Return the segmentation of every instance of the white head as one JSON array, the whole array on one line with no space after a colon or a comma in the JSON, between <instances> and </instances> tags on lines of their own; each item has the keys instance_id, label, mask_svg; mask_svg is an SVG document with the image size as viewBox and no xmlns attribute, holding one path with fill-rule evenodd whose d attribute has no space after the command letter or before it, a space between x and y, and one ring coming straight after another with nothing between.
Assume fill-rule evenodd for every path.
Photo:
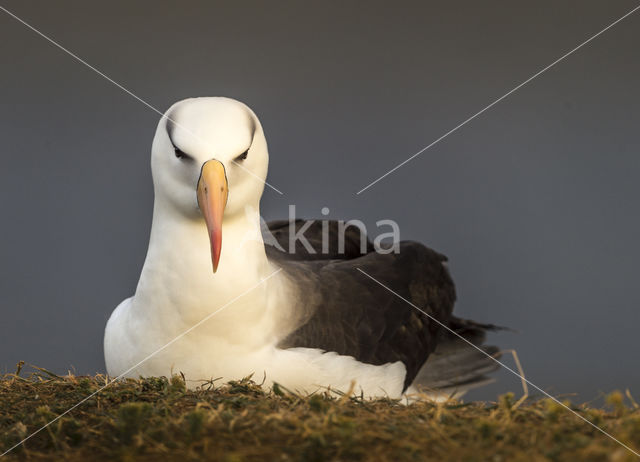
<instances>
[{"instance_id":1,"label":"white head","mask_svg":"<svg viewBox=\"0 0 640 462\"><path fill-rule=\"evenodd\" d=\"M188 99L175 103L159 122L152 147L152 169L156 206L167 208L189 220L205 220L209 232L214 270L216 271L221 249L222 222L244 213L245 207L250 206L257 210L263 190L268 168L268 153L266 141L260 122L251 109L236 100L222 97L203 97Z\"/></svg>"}]
</instances>

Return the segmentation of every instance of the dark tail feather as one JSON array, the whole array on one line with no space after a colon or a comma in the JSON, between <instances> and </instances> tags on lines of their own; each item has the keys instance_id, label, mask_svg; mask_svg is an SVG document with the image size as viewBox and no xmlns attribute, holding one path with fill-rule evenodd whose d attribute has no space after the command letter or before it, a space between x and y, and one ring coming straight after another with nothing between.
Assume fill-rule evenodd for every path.
<instances>
[{"instance_id":1,"label":"dark tail feather","mask_svg":"<svg viewBox=\"0 0 640 462\"><path fill-rule=\"evenodd\" d=\"M501 355L500 350L495 346L483 345L487 331L504 329L495 325L477 323L473 321L453 317L449 325L452 330L482 350L480 351L450 332L446 332L434 352L430 356L412 384L428 389L446 391L457 394L493 381L487 374L496 370L500 365L488 356L498 359Z\"/></svg>"}]
</instances>

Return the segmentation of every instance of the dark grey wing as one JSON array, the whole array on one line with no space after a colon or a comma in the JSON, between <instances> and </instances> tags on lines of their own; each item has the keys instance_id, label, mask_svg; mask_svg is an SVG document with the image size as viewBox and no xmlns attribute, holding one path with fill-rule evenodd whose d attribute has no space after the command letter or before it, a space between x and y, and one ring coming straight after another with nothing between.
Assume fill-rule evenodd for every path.
<instances>
[{"instance_id":1,"label":"dark grey wing","mask_svg":"<svg viewBox=\"0 0 640 462\"><path fill-rule=\"evenodd\" d=\"M334 220L306 220L298 219L290 223L288 220L282 220L267 222L268 234L265 239L266 248L270 258L272 253L284 252L288 254L287 260L317 260L348 259L360 257L374 250L373 244L368 240L365 233L361 233L359 228L353 225L346 227L341 234L339 222ZM294 240L290 239L292 233L296 233L306 226L302 235L311 247L312 252L303 244L302 240ZM323 251L323 234L326 236L324 245L326 251ZM290 242L292 242L293 252L290 252ZM341 247L339 235L343 235ZM327 230L323 233L323 226Z\"/></svg>"},{"instance_id":2,"label":"dark grey wing","mask_svg":"<svg viewBox=\"0 0 640 462\"><path fill-rule=\"evenodd\" d=\"M419 370L436 347L442 328L409 304L362 273L359 268L446 325L449 321L455 300L455 287L443 263L447 258L418 243L402 242L398 253L382 254L371 252L362 256L340 260L311 260L291 259L287 253L270 251L270 258L276 261L295 282L298 289L297 305L308 314L289 335L280 342L280 348L304 347L320 349L354 357L359 361L376 365L400 361L406 366L405 389L411 384Z\"/></svg>"},{"instance_id":3,"label":"dark grey wing","mask_svg":"<svg viewBox=\"0 0 640 462\"><path fill-rule=\"evenodd\" d=\"M419 372L414 383L429 389L438 389L447 391L451 393L474 388L492 381L487 374L497 369L500 365L495 361L502 355L498 347L484 344L487 332L505 329L496 325L479 323L451 316L449 326L455 334L448 332L440 338L436 349L429 357L425 365ZM470 347L469 342L476 347Z\"/></svg>"}]
</instances>

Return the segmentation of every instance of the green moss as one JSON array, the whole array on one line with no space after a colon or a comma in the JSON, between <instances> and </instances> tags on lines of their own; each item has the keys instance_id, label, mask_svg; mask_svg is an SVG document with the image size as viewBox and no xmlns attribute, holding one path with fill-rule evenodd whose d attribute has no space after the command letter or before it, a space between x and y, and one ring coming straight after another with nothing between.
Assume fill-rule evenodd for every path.
<instances>
[{"instance_id":1,"label":"green moss","mask_svg":"<svg viewBox=\"0 0 640 462\"><path fill-rule=\"evenodd\" d=\"M148 403L133 402L123 404L118 408L116 422L116 427L119 438L124 444L131 444L135 437L142 432L153 411L153 407Z\"/></svg>"},{"instance_id":2,"label":"green moss","mask_svg":"<svg viewBox=\"0 0 640 462\"><path fill-rule=\"evenodd\" d=\"M175 375L171 377L168 387L168 392L174 394L184 394L186 391L186 387L185 383L184 378L178 375Z\"/></svg>"},{"instance_id":3,"label":"green moss","mask_svg":"<svg viewBox=\"0 0 640 462\"><path fill-rule=\"evenodd\" d=\"M619 391L615 391L611 393L606 397L606 403L611 406L612 406L614 410L617 415L623 415L627 410L624 400L624 395Z\"/></svg>"},{"instance_id":4,"label":"green moss","mask_svg":"<svg viewBox=\"0 0 640 462\"><path fill-rule=\"evenodd\" d=\"M200 438L204 429L204 424L206 416L206 412L200 409L199 410L195 410L186 414L185 419L187 426L188 435L191 440L196 440Z\"/></svg>"},{"instance_id":5,"label":"green moss","mask_svg":"<svg viewBox=\"0 0 640 462\"><path fill-rule=\"evenodd\" d=\"M182 376L151 378L115 382L14 450L7 459L90 461L109 460L180 460L260 461L265 460L300 461L348 460L378 461L503 460L515 461L634 460L632 454L551 399L531 400L517 407L515 396L510 393L500 396L495 403L464 403L456 400L438 404L424 401L405 406L394 399L366 400L358 395L319 393L304 398L279 385L269 392L247 379L226 384L205 384L201 389L187 390ZM105 377L57 377L41 370L26 379L9 373L0 380L0 450L6 450L105 384ZM605 410L583 405L572 409L635 449L640 446L640 410L629 394L615 392L608 396Z\"/></svg>"},{"instance_id":6,"label":"green moss","mask_svg":"<svg viewBox=\"0 0 640 462\"><path fill-rule=\"evenodd\" d=\"M76 446L82 442L84 438L88 436L82 423L72 418L63 417L56 422L56 435L57 439L72 446Z\"/></svg>"},{"instance_id":7,"label":"green moss","mask_svg":"<svg viewBox=\"0 0 640 462\"><path fill-rule=\"evenodd\" d=\"M323 397L323 396L318 394L314 394L308 398L308 403L311 410L318 413L325 413L330 407L330 402Z\"/></svg>"}]
</instances>

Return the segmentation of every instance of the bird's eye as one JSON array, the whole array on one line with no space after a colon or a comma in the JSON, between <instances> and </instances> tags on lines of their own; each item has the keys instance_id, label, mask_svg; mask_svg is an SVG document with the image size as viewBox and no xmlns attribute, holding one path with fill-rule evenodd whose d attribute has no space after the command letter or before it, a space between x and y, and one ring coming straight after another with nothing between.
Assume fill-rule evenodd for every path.
<instances>
[{"instance_id":1,"label":"bird's eye","mask_svg":"<svg viewBox=\"0 0 640 462\"><path fill-rule=\"evenodd\" d=\"M176 147L174 147L174 151L176 158L181 159L191 159L191 157Z\"/></svg>"},{"instance_id":2,"label":"bird's eye","mask_svg":"<svg viewBox=\"0 0 640 462\"><path fill-rule=\"evenodd\" d=\"M237 161L242 161L246 159L248 155L248 150L247 150L241 154L234 159L234 161L239 162Z\"/></svg>"}]
</instances>

